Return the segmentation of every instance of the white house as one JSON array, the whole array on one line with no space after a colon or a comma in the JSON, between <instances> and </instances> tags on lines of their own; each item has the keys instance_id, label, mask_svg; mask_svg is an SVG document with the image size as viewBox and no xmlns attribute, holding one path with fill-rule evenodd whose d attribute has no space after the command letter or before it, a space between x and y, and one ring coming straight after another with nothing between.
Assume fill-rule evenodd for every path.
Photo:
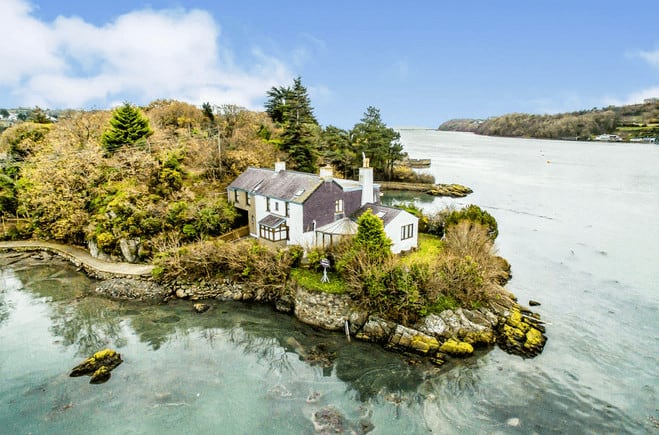
<instances>
[{"instance_id":1,"label":"white house","mask_svg":"<svg viewBox=\"0 0 659 435\"><path fill-rule=\"evenodd\" d=\"M369 168L368 159L364 159L364 165L359 171L359 181L334 178L331 167L321 168L319 175L286 170L284 162L276 162L274 170L250 167L227 187L228 201L247 214L251 236L276 245L300 245L306 248L331 245L342 238L357 233L355 219L368 208L383 220L386 233L393 242L392 252L396 253L416 248L418 237L418 218L405 211L380 205L380 194L379 185L373 183L373 168Z\"/></svg>"}]
</instances>

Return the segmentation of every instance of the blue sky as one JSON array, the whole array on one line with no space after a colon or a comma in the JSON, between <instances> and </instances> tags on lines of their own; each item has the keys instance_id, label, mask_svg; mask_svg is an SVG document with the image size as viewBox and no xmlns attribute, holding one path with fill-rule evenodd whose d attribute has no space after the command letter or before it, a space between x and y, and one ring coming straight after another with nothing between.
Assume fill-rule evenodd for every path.
<instances>
[{"instance_id":1,"label":"blue sky","mask_svg":"<svg viewBox=\"0 0 659 435\"><path fill-rule=\"evenodd\" d=\"M54 108L108 108L125 100L144 105L157 98L174 98L194 103L235 104L259 110L270 86L290 84L298 74L309 92L320 124L350 128L359 120L369 104L379 108L385 122L392 126L436 126L449 118L494 116L512 112L552 113L636 102L659 94L659 2L653 0L629 2L562 0L490 1L394 1L271 2L183 0L118 0L102 2L78 1L0 0L0 27L5 38L0 47L0 107L35 106Z\"/></svg>"}]
</instances>

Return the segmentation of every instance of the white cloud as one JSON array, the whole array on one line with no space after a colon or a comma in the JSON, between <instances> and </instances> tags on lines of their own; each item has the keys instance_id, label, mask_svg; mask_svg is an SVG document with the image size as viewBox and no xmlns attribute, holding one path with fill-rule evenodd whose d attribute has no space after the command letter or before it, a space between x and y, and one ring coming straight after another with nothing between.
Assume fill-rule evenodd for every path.
<instances>
[{"instance_id":1,"label":"white cloud","mask_svg":"<svg viewBox=\"0 0 659 435\"><path fill-rule=\"evenodd\" d=\"M627 96L622 99L610 98L605 98L603 106L612 105L626 105L642 103L647 99L654 98L659 98L659 86L654 86L641 90L637 91Z\"/></svg>"},{"instance_id":2,"label":"white cloud","mask_svg":"<svg viewBox=\"0 0 659 435\"><path fill-rule=\"evenodd\" d=\"M285 63L256 49L245 54L248 58L241 58L243 64L250 64L249 68L237 67L233 60L234 54L221 46L220 27L207 12L199 10L139 10L122 15L99 27L76 17L59 17L50 23L40 21L31 15L31 6L24 0L2 0L0 7L0 27L5 35L20 35L8 44L0 44L0 58L4 61L0 72L0 89L10 89L14 100L17 104L53 107L83 107L91 104L103 107L114 101L128 100L142 105L158 98L174 98L198 104L204 101L236 104L251 108L257 108L269 87L291 81L293 75Z\"/></svg>"},{"instance_id":3,"label":"white cloud","mask_svg":"<svg viewBox=\"0 0 659 435\"><path fill-rule=\"evenodd\" d=\"M659 68L659 48L658 50L652 51L640 51L638 55L644 60L652 66L656 68Z\"/></svg>"}]
</instances>

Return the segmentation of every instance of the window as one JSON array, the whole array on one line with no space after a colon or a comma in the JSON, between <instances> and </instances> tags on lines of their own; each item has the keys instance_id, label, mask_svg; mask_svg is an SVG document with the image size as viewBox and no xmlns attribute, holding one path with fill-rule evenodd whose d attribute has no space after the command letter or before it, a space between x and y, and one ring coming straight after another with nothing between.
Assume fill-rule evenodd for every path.
<instances>
[{"instance_id":1,"label":"window","mask_svg":"<svg viewBox=\"0 0 659 435\"><path fill-rule=\"evenodd\" d=\"M238 190L234 190L234 201L237 203L239 203L239 194Z\"/></svg>"},{"instance_id":2,"label":"window","mask_svg":"<svg viewBox=\"0 0 659 435\"><path fill-rule=\"evenodd\" d=\"M281 225L276 228L271 228L264 225L260 225L259 234L260 237L270 241L276 242L286 240L288 240L288 227L285 225Z\"/></svg>"},{"instance_id":3,"label":"window","mask_svg":"<svg viewBox=\"0 0 659 435\"><path fill-rule=\"evenodd\" d=\"M285 205L285 213L286 217L290 217L290 207L288 202L286 202Z\"/></svg>"},{"instance_id":4,"label":"window","mask_svg":"<svg viewBox=\"0 0 659 435\"><path fill-rule=\"evenodd\" d=\"M270 212L270 198L267 198L266 201L266 211Z\"/></svg>"},{"instance_id":5,"label":"window","mask_svg":"<svg viewBox=\"0 0 659 435\"><path fill-rule=\"evenodd\" d=\"M407 225L403 225L401 228L401 240L404 240L412 238L414 233L414 226L413 224L409 224Z\"/></svg>"},{"instance_id":6,"label":"window","mask_svg":"<svg viewBox=\"0 0 659 435\"><path fill-rule=\"evenodd\" d=\"M248 207L251 203L251 195L249 195L246 191L246 205L248 205Z\"/></svg>"},{"instance_id":7,"label":"window","mask_svg":"<svg viewBox=\"0 0 659 435\"><path fill-rule=\"evenodd\" d=\"M343 211L344 204L342 199L339 199L335 201L335 213L342 213Z\"/></svg>"},{"instance_id":8,"label":"window","mask_svg":"<svg viewBox=\"0 0 659 435\"><path fill-rule=\"evenodd\" d=\"M279 211L279 203L280 202L276 201L274 203L274 211Z\"/></svg>"}]
</instances>

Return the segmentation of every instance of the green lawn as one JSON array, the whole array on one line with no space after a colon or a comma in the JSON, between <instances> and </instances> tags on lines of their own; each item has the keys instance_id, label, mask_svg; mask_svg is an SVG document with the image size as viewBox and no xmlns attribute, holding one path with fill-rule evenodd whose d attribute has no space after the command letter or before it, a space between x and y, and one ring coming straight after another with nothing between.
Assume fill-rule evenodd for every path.
<instances>
[{"instance_id":1,"label":"green lawn","mask_svg":"<svg viewBox=\"0 0 659 435\"><path fill-rule=\"evenodd\" d=\"M418 241L418 249L412 253L406 254L401 257L401 262L406 265L409 266L415 263L424 263L428 264L433 262L442 252L442 242L438 237L427 234L419 234Z\"/></svg>"},{"instance_id":2,"label":"green lawn","mask_svg":"<svg viewBox=\"0 0 659 435\"><path fill-rule=\"evenodd\" d=\"M298 284L307 289L325 292L335 294L342 294L347 292L347 288L344 281L335 272L328 272L329 283L321 283L322 273L303 268L298 268L291 270L291 276Z\"/></svg>"}]
</instances>

